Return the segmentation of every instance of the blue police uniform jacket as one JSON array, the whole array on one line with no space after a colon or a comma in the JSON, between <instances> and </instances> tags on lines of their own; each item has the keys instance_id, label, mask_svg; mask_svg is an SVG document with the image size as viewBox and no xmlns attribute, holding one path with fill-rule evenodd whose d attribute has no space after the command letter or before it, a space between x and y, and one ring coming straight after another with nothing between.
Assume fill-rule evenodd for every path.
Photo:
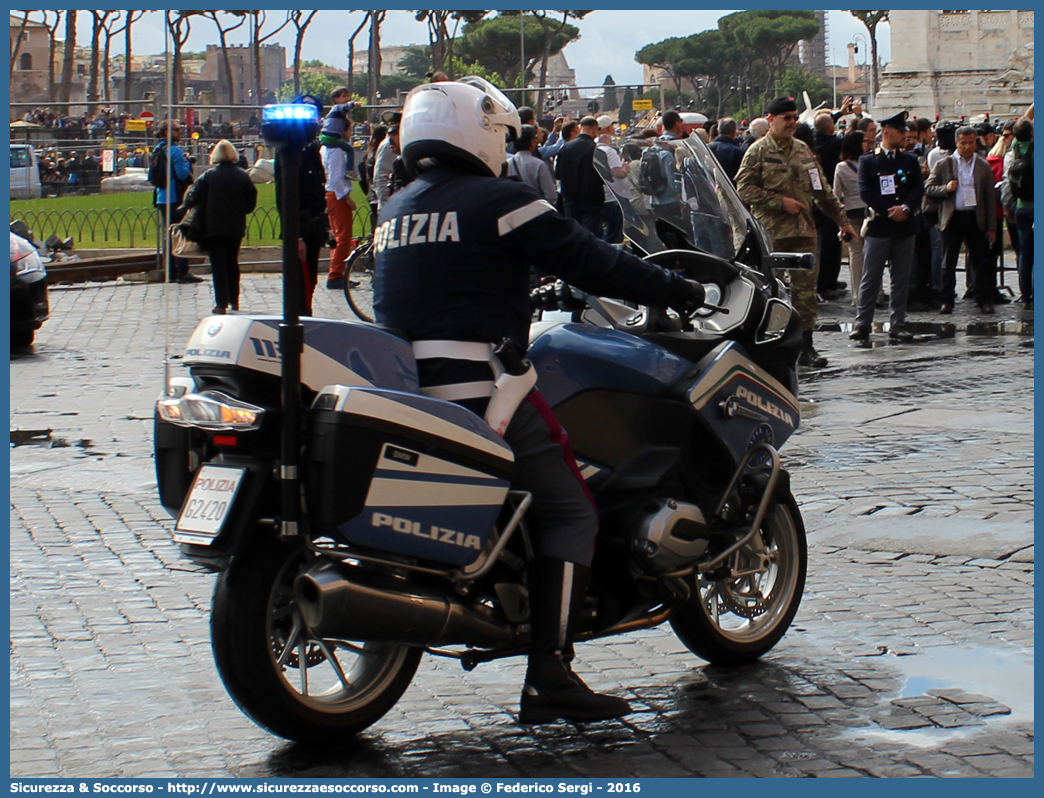
<instances>
[{"instance_id":1,"label":"blue police uniform jacket","mask_svg":"<svg viewBox=\"0 0 1044 798\"><path fill-rule=\"evenodd\" d=\"M902 237L916 235L917 229L914 215L919 212L924 192L924 184L919 162L916 156L903 152L896 152L894 161L882 147L861 156L858 163L858 186L861 199L875 211L875 217L869 222L867 237ZM907 205L912 212L904 222L897 222L888 218L888 209L897 205ZM895 194L882 194L880 177L894 175Z\"/></svg>"},{"instance_id":2,"label":"blue police uniform jacket","mask_svg":"<svg viewBox=\"0 0 1044 798\"><path fill-rule=\"evenodd\" d=\"M375 312L377 322L405 333L412 340L452 340L497 343L508 337L524 352L528 347L531 312L529 271L531 263L588 293L665 307L675 297L684 278L604 243L573 220L563 217L531 187L519 182L471 175L443 165L427 169L384 204L374 236L375 266ZM489 379L489 368L484 364L423 360L419 366L423 386Z\"/></svg>"}]
</instances>

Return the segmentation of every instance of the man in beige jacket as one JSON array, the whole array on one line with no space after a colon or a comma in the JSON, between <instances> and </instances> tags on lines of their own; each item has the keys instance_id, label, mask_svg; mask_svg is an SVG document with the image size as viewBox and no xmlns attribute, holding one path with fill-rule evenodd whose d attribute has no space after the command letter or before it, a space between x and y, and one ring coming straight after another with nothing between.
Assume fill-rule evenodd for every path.
<instances>
[{"instance_id":1,"label":"man in beige jacket","mask_svg":"<svg viewBox=\"0 0 1044 798\"><path fill-rule=\"evenodd\" d=\"M951 156L937 162L925 185L925 196L941 202L940 225L943 247L943 283L940 314L952 313L956 295L956 267L962 242L967 245L974 280L975 300L983 313L994 314L993 299L996 289L996 268L988 257L989 246L997 239L996 196L992 171L988 163L976 153L977 135L974 128L967 126L956 130L957 151Z\"/></svg>"}]
</instances>

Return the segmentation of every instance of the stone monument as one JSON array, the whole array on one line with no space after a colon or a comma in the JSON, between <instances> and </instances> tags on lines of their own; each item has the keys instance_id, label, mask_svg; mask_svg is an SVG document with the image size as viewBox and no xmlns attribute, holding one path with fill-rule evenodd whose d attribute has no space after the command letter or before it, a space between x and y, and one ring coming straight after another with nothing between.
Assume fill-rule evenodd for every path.
<instances>
[{"instance_id":1,"label":"stone monument","mask_svg":"<svg viewBox=\"0 0 1044 798\"><path fill-rule=\"evenodd\" d=\"M1005 119L1022 114L1033 101L1033 34L1034 14L1033 10L979 11L892 10L889 18L892 60L882 73L881 87L871 109L875 116L885 116L902 108L919 117L958 119L962 114L969 120L988 112L993 119Z\"/></svg>"}]
</instances>

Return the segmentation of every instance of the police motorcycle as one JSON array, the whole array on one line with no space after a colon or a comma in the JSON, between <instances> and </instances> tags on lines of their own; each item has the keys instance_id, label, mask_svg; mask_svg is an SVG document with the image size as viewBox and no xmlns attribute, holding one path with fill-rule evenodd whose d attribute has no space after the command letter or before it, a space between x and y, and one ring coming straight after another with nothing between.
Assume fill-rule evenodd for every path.
<instances>
[{"instance_id":1,"label":"police motorcycle","mask_svg":"<svg viewBox=\"0 0 1044 798\"><path fill-rule=\"evenodd\" d=\"M722 213L717 249L704 247L689 203L629 219L653 261L705 283L709 305L687 319L661 308L634 308L558 286L553 292L556 307L578 306L579 323L540 322L524 359L506 347L491 359L498 387L485 417L419 391L417 360L427 355L393 330L364 322L296 317L289 299L283 316L230 315L202 319L155 409L155 454L161 503L177 520L173 537L187 560L217 574L210 632L217 669L234 702L255 722L276 734L297 741L330 742L359 733L388 713L409 685L424 654L457 659L465 669L527 652L529 603L524 574L534 553L525 517L532 497L511 487L513 455L498 433L535 382L570 435L579 468L600 508L601 528L590 588L576 641L594 640L668 623L694 654L718 665L751 662L771 649L790 625L802 596L806 566L806 533L777 450L799 425L795 367L801 327L771 269L792 256L769 254L766 236L745 211L708 151L695 148L687 156L712 173Z\"/></svg>"}]
</instances>

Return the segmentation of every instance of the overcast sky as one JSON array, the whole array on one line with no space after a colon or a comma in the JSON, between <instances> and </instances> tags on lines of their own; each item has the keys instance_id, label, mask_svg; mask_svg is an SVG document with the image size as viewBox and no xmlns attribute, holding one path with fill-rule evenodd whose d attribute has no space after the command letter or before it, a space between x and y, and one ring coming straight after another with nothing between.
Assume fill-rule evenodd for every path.
<instances>
[{"instance_id":1,"label":"overcast sky","mask_svg":"<svg viewBox=\"0 0 1044 798\"><path fill-rule=\"evenodd\" d=\"M577 23L582 36L563 51L571 67L576 69L577 85L601 85L606 76L611 74L616 83L639 82L642 76L641 66L634 61L634 53L644 45L674 36L687 35L716 27L718 18L733 11L657 11L599 10ZM347 38L362 21L363 12L320 10L309 28L305 41L304 59L316 58L345 70L347 59ZM406 11L389 11L382 29L382 43L386 45L427 44L427 28ZM868 36L862 24L845 11L828 11L830 63L847 65L846 45L858 33ZM164 47L162 16L154 12L135 25L133 47L137 54L161 53ZM192 22L192 33L187 45L189 50L202 50L218 41L214 23L200 19ZM287 66L291 65L294 37L292 25L271 40L287 47ZM90 41L91 15L82 11L78 17L78 36L82 45ZM881 60L886 63L890 56L890 36L886 23L878 31ZM249 40L244 26L230 37L234 43L245 43ZM366 49L365 30L356 40L356 49ZM270 19L282 21L285 11L270 11ZM856 61L862 65L865 48L861 46ZM113 54L122 53L122 35L117 49L114 42Z\"/></svg>"}]
</instances>

